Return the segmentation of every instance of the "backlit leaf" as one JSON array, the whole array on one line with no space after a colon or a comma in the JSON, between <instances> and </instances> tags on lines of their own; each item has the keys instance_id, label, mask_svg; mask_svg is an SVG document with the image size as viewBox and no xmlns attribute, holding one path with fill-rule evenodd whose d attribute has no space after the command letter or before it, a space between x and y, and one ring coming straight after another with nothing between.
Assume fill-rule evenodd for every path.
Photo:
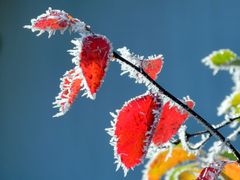
<instances>
[{"instance_id":1,"label":"backlit leaf","mask_svg":"<svg viewBox=\"0 0 240 180\"><path fill-rule=\"evenodd\" d=\"M216 51L213 53L212 54L210 58L213 64L217 66L224 65L236 59L237 55L230 50L228 49L221 49L223 50Z\"/></svg>"},{"instance_id":2,"label":"backlit leaf","mask_svg":"<svg viewBox=\"0 0 240 180\"><path fill-rule=\"evenodd\" d=\"M146 167L146 169L144 173L144 179L149 180L158 180L162 178L165 174L167 172L176 166L184 162L197 159L196 158L195 155L191 154L190 154L180 147L179 146L175 146L173 150L171 156L167 159L166 159L168 156L168 150L166 150L157 154L149 163Z\"/></svg>"},{"instance_id":3,"label":"backlit leaf","mask_svg":"<svg viewBox=\"0 0 240 180\"><path fill-rule=\"evenodd\" d=\"M230 160L235 161L237 160L236 156L232 153L230 153L226 151L224 152L220 155Z\"/></svg>"},{"instance_id":4,"label":"backlit leaf","mask_svg":"<svg viewBox=\"0 0 240 180\"><path fill-rule=\"evenodd\" d=\"M157 55L150 56L147 58L142 57L144 56L140 56L130 52L126 47L121 48L117 49L120 53L122 57L136 66L140 68L145 72L154 80L158 79L157 78L157 75L160 73L163 66L164 60L163 62L163 57L161 54ZM130 78L134 78L136 83L146 83L146 84L148 83L144 81L145 79L146 78L142 77L142 74L131 68L127 65L121 61L117 61L119 60L116 61L120 63L122 72L121 75L128 73Z\"/></svg>"},{"instance_id":5,"label":"backlit leaf","mask_svg":"<svg viewBox=\"0 0 240 180\"><path fill-rule=\"evenodd\" d=\"M95 35L91 35L85 36L81 39L77 39L72 41L76 46L73 50L69 50L70 54L74 56L73 61L76 65L80 67L82 75L83 75L83 87L86 91L85 92L89 98L95 99L95 96L97 91L100 87L103 81L104 76L108 66L109 61L111 57L112 49L111 44L107 38L105 36L99 35L93 34Z\"/></svg>"},{"instance_id":6,"label":"backlit leaf","mask_svg":"<svg viewBox=\"0 0 240 180\"><path fill-rule=\"evenodd\" d=\"M228 70L232 71L232 70L235 66L239 66L239 61L236 54L230 50L228 49L220 49L220 50L212 52L209 56L205 57L202 61L205 65L214 70L214 74L215 74L220 70Z\"/></svg>"},{"instance_id":7,"label":"backlit leaf","mask_svg":"<svg viewBox=\"0 0 240 180\"><path fill-rule=\"evenodd\" d=\"M63 115L68 111L70 107L73 103L77 96L81 88L82 82L82 78L79 72L78 68L76 68L66 72L61 80L60 89L61 91L55 99L57 99L52 103L56 106L53 107L59 108L59 113L58 113L53 117L57 117Z\"/></svg>"},{"instance_id":8,"label":"backlit leaf","mask_svg":"<svg viewBox=\"0 0 240 180\"><path fill-rule=\"evenodd\" d=\"M158 119L161 103L152 95L147 93L147 94L139 96L133 99L128 102L119 110L117 115L113 115L115 119L112 123L113 128L106 129L111 136L113 136L110 143L114 146L114 150L115 158L117 159L116 163L118 163L118 168L122 165L125 175L130 168L134 168L137 165L141 163L146 153L151 140L153 130Z\"/></svg>"},{"instance_id":9,"label":"backlit leaf","mask_svg":"<svg viewBox=\"0 0 240 180\"><path fill-rule=\"evenodd\" d=\"M170 174L169 173L168 171L168 177L165 179L172 180L177 180L175 179L182 180L192 180L196 179L198 174L200 171L198 167L196 166L199 164L194 163L196 164L190 164L182 165L178 166L172 170Z\"/></svg>"},{"instance_id":10,"label":"backlit leaf","mask_svg":"<svg viewBox=\"0 0 240 180\"><path fill-rule=\"evenodd\" d=\"M157 75L160 73L163 66L163 57L161 56L155 56L157 57L153 57L146 60L142 60L142 61L141 65L144 71L154 80L158 79L157 78Z\"/></svg>"},{"instance_id":11,"label":"backlit leaf","mask_svg":"<svg viewBox=\"0 0 240 180\"><path fill-rule=\"evenodd\" d=\"M177 132L180 127L185 121L188 117L188 113L186 112L181 111L178 107L174 105L172 107L170 102L167 102L163 107L160 117L160 120L157 126L152 140L154 144L158 146L169 141ZM192 109L195 103L188 97L184 99L185 103Z\"/></svg>"},{"instance_id":12,"label":"backlit leaf","mask_svg":"<svg viewBox=\"0 0 240 180\"><path fill-rule=\"evenodd\" d=\"M33 32L38 31L39 31L38 36L45 32L46 30L49 34L49 36L50 38L52 34L55 34L55 31L59 29L62 34L66 29L69 29L70 32L78 32L82 33L86 31L86 26L84 22L82 22L78 19L74 18L67 13L63 11L59 10L52 10L50 7L45 13L39 16L35 19L32 19L31 21L31 25L27 25L23 27L29 29L31 29Z\"/></svg>"}]
</instances>

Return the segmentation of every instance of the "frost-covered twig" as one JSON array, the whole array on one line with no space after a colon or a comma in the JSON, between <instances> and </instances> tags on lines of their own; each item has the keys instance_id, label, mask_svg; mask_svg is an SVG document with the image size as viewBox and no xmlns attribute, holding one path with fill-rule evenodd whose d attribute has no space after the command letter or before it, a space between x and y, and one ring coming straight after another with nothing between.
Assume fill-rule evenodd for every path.
<instances>
[{"instance_id":1,"label":"frost-covered twig","mask_svg":"<svg viewBox=\"0 0 240 180\"><path fill-rule=\"evenodd\" d=\"M216 130L217 130L226 126L230 124L236 120L240 119L239 115L238 117L232 118L225 120L218 124L214 126ZM191 134L186 134L188 139L192 137L198 136L204 134L209 133L209 131L205 130L206 131L201 131Z\"/></svg>"},{"instance_id":2,"label":"frost-covered twig","mask_svg":"<svg viewBox=\"0 0 240 180\"><path fill-rule=\"evenodd\" d=\"M119 60L130 66L132 68L138 72L142 74L142 76L148 80L154 88L157 88L159 92L171 99L173 101L180 106L186 111L195 119L207 129L205 130L208 130L210 134L214 136L219 140L222 142L225 142L226 146L229 147L234 154L237 158L240 163L240 155L236 148L228 141L226 141L226 138L217 130L209 123L202 117L197 113L182 102L181 101L166 90L155 81L146 73L140 68L136 66L130 62L119 55L118 53L114 52L113 51L113 56Z\"/></svg>"}]
</instances>

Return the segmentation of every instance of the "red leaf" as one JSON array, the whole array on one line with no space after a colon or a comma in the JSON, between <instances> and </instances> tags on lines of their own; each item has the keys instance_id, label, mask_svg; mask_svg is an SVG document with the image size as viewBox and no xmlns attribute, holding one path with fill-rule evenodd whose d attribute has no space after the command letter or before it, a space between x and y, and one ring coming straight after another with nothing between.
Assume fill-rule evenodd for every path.
<instances>
[{"instance_id":1,"label":"red leaf","mask_svg":"<svg viewBox=\"0 0 240 180\"><path fill-rule=\"evenodd\" d=\"M158 79L157 78L157 75L160 73L163 66L163 58L160 54L159 56L153 57L152 58L147 60L143 60L141 64L144 71L154 80Z\"/></svg>"},{"instance_id":2,"label":"red leaf","mask_svg":"<svg viewBox=\"0 0 240 180\"><path fill-rule=\"evenodd\" d=\"M155 127L156 121L158 119L158 115L156 119L156 110L159 111L160 105L159 101L158 101L151 95L150 94L139 96L133 99L126 103L118 113L115 120L113 124L113 128L107 129L110 135L114 135L111 141L114 146L115 156L117 160L118 166L122 166L126 175L127 171L132 168L141 163L146 153L151 140L153 128Z\"/></svg>"},{"instance_id":3,"label":"red leaf","mask_svg":"<svg viewBox=\"0 0 240 180\"><path fill-rule=\"evenodd\" d=\"M95 98L96 91L100 88L102 82L107 68L110 57L111 49L111 45L109 41L105 36L99 35L90 35L85 37L84 37L82 41L82 47L80 53L80 60L79 65L82 71L82 73L84 77L84 84L86 89L89 96L93 99Z\"/></svg>"},{"instance_id":4,"label":"red leaf","mask_svg":"<svg viewBox=\"0 0 240 180\"><path fill-rule=\"evenodd\" d=\"M210 166L203 169L199 175L197 179L198 180L216 180L217 178L220 174L222 170L227 163L230 163L226 161L219 161L221 160L214 162L210 164Z\"/></svg>"},{"instance_id":5,"label":"red leaf","mask_svg":"<svg viewBox=\"0 0 240 180\"><path fill-rule=\"evenodd\" d=\"M185 121L188 117L188 113L184 112L180 112L182 111L176 106L172 106L171 108L170 102L167 102L163 107L160 117L160 119L155 131L153 138L153 143L158 146L170 140L177 132L180 127ZM188 98L184 99L187 105L191 108L193 108L194 104L194 102Z\"/></svg>"},{"instance_id":6,"label":"red leaf","mask_svg":"<svg viewBox=\"0 0 240 180\"><path fill-rule=\"evenodd\" d=\"M32 19L31 22L33 24L29 25L23 27L26 28L30 29L34 32L35 31L40 31L38 35L40 35L46 31L49 33L49 37L53 34L54 34L56 30L60 30L62 33L67 29L69 29L71 31L76 31L74 32L81 31L85 31L85 24L78 19L74 18L67 13L63 11L57 10L52 10L50 7L46 12L46 13L39 16L35 19Z\"/></svg>"},{"instance_id":7,"label":"red leaf","mask_svg":"<svg viewBox=\"0 0 240 180\"><path fill-rule=\"evenodd\" d=\"M70 107L73 103L77 96L81 88L82 80L82 79L79 72L76 68L66 72L61 80L61 82L60 87L61 91L55 99L56 99L54 103L55 107L59 108L59 113L58 113L53 117L57 117L63 115L68 111Z\"/></svg>"},{"instance_id":8,"label":"red leaf","mask_svg":"<svg viewBox=\"0 0 240 180\"><path fill-rule=\"evenodd\" d=\"M129 49L128 49L125 47L117 49L120 52L121 56L136 66L143 69L152 79L156 80L157 78L157 76L160 72L163 66L164 61L163 60L163 56L160 54L156 56L157 55L149 56L148 59L146 59L142 56L137 55L133 53L130 53ZM148 82L142 77L142 74L135 70L134 70L127 65L123 62L116 59L117 62L120 63L122 72L121 75L124 74L129 73L129 77L135 79L137 83L145 83L147 86Z\"/></svg>"}]
</instances>

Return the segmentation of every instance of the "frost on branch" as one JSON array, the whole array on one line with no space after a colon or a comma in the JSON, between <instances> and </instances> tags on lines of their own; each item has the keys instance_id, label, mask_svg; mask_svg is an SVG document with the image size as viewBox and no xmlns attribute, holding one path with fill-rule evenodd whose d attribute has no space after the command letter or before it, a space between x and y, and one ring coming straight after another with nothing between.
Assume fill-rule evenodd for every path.
<instances>
[{"instance_id":1,"label":"frost on branch","mask_svg":"<svg viewBox=\"0 0 240 180\"><path fill-rule=\"evenodd\" d=\"M163 56L161 55L157 55L149 56L148 59L144 59L144 57L142 56L136 55L132 53L130 53L128 49L125 47L117 49L120 53L122 57L126 59L130 62L136 66L140 68L145 72L154 80L158 79L157 78L157 75L160 73L163 66ZM121 75L128 73L129 73L129 77L135 79L135 82L138 83L143 83L148 86L149 84L148 80L146 80L141 73L138 72L121 61L117 60L118 63L120 63L122 72Z\"/></svg>"},{"instance_id":2,"label":"frost on branch","mask_svg":"<svg viewBox=\"0 0 240 180\"><path fill-rule=\"evenodd\" d=\"M73 40L72 43L76 45L75 46L73 50L69 50L70 54L74 56L73 60L72 60L76 65L76 66L80 68L80 73L82 74L83 78L83 89L85 89L85 94L92 99L95 99L96 93L97 91L100 87L102 83L110 60L112 55L112 47L110 42L105 36L99 35L93 34L95 35L89 35L81 37L83 38Z\"/></svg>"},{"instance_id":3,"label":"frost on branch","mask_svg":"<svg viewBox=\"0 0 240 180\"><path fill-rule=\"evenodd\" d=\"M55 102L53 102L55 108L59 108L59 111L54 117L62 116L63 115L68 111L70 107L73 103L77 96L81 88L82 84L82 76L80 75L79 68L76 68L66 72L63 77L63 78L59 79L61 80L60 87L60 92L56 98Z\"/></svg>"},{"instance_id":4,"label":"frost on branch","mask_svg":"<svg viewBox=\"0 0 240 180\"><path fill-rule=\"evenodd\" d=\"M115 119L111 122L112 128L106 129L108 133L112 136L110 143L114 148L114 154L116 161L117 165L117 169L121 166L124 171L125 176L128 170L134 167L142 162L147 152L148 147L150 144L153 132L158 121L161 104L161 101L152 95L147 92L146 94L137 97L125 103L121 110L117 111L117 115L111 114Z\"/></svg>"},{"instance_id":5,"label":"frost on branch","mask_svg":"<svg viewBox=\"0 0 240 180\"><path fill-rule=\"evenodd\" d=\"M54 10L49 7L49 9L43 14L34 19L31 20L31 25L27 25L23 27L32 30L32 32L38 31L40 32L36 35L38 36L42 34L46 31L49 33L49 38L53 35L55 34L56 30L61 30L59 31L63 34L65 30L69 29L70 32L74 32L83 33L83 34L87 33L85 23L81 21L78 19L74 18L67 13L63 11L59 10Z\"/></svg>"},{"instance_id":6,"label":"frost on branch","mask_svg":"<svg viewBox=\"0 0 240 180\"><path fill-rule=\"evenodd\" d=\"M181 125L185 122L188 117L188 113L181 110L178 106L174 105L171 105L170 101L163 106L159 122L156 128L153 138L153 143L157 146L159 146L169 141L177 132ZM191 108L193 108L195 104L194 101L193 101L187 96L184 100L185 104L186 104Z\"/></svg>"}]
</instances>

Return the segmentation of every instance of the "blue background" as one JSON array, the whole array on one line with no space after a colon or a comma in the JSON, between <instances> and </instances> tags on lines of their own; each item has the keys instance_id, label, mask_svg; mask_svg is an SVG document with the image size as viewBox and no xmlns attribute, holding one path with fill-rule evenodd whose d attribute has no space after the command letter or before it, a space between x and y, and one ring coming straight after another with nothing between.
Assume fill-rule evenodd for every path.
<instances>
[{"instance_id":1,"label":"blue background","mask_svg":"<svg viewBox=\"0 0 240 180\"><path fill-rule=\"evenodd\" d=\"M90 24L95 32L106 35L111 41L115 49L126 46L136 53L145 56L161 53L166 57L164 67L157 81L174 95L180 98L189 94L196 102L195 110L209 121L216 123L223 118L216 116L216 108L227 94L230 94L232 85L231 78L226 72L222 72L213 78L211 71L201 63L201 59L213 51L222 48L229 48L239 54L240 20L240 2L236 0L198 0L155 0L149 1L131 0L104 0L100 1L86 0L73 0L69 1L57 0L48 1L44 0L39 1L23 0L19 1L7 0L0 0L0 180L61 180L124 179L122 170L115 172L115 168L112 147L108 144L110 138L104 130L110 123L111 118L109 112L121 107L125 101L144 92L145 88L141 85L137 85L126 76L121 77L119 65L111 62L104 84L98 93L95 101L79 97L69 112L65 116L55 119L51 117L56 113L51 104L59 90L59 79L65 71L73 67L70 55L65 51L74 47L69 41L78 35L66 33L62 37L59 33L48 40L47 34L37 37L28 30L22 28L23 25L30 24L30 19L40 15L50 6L55 9L62 9ZM125 179L140 179L142 175L143 165L130 172ZM198 125L191 120L189 124L193 132ZM235 146L239 149L239 143Z\"/></svg>"}]
</instances>

